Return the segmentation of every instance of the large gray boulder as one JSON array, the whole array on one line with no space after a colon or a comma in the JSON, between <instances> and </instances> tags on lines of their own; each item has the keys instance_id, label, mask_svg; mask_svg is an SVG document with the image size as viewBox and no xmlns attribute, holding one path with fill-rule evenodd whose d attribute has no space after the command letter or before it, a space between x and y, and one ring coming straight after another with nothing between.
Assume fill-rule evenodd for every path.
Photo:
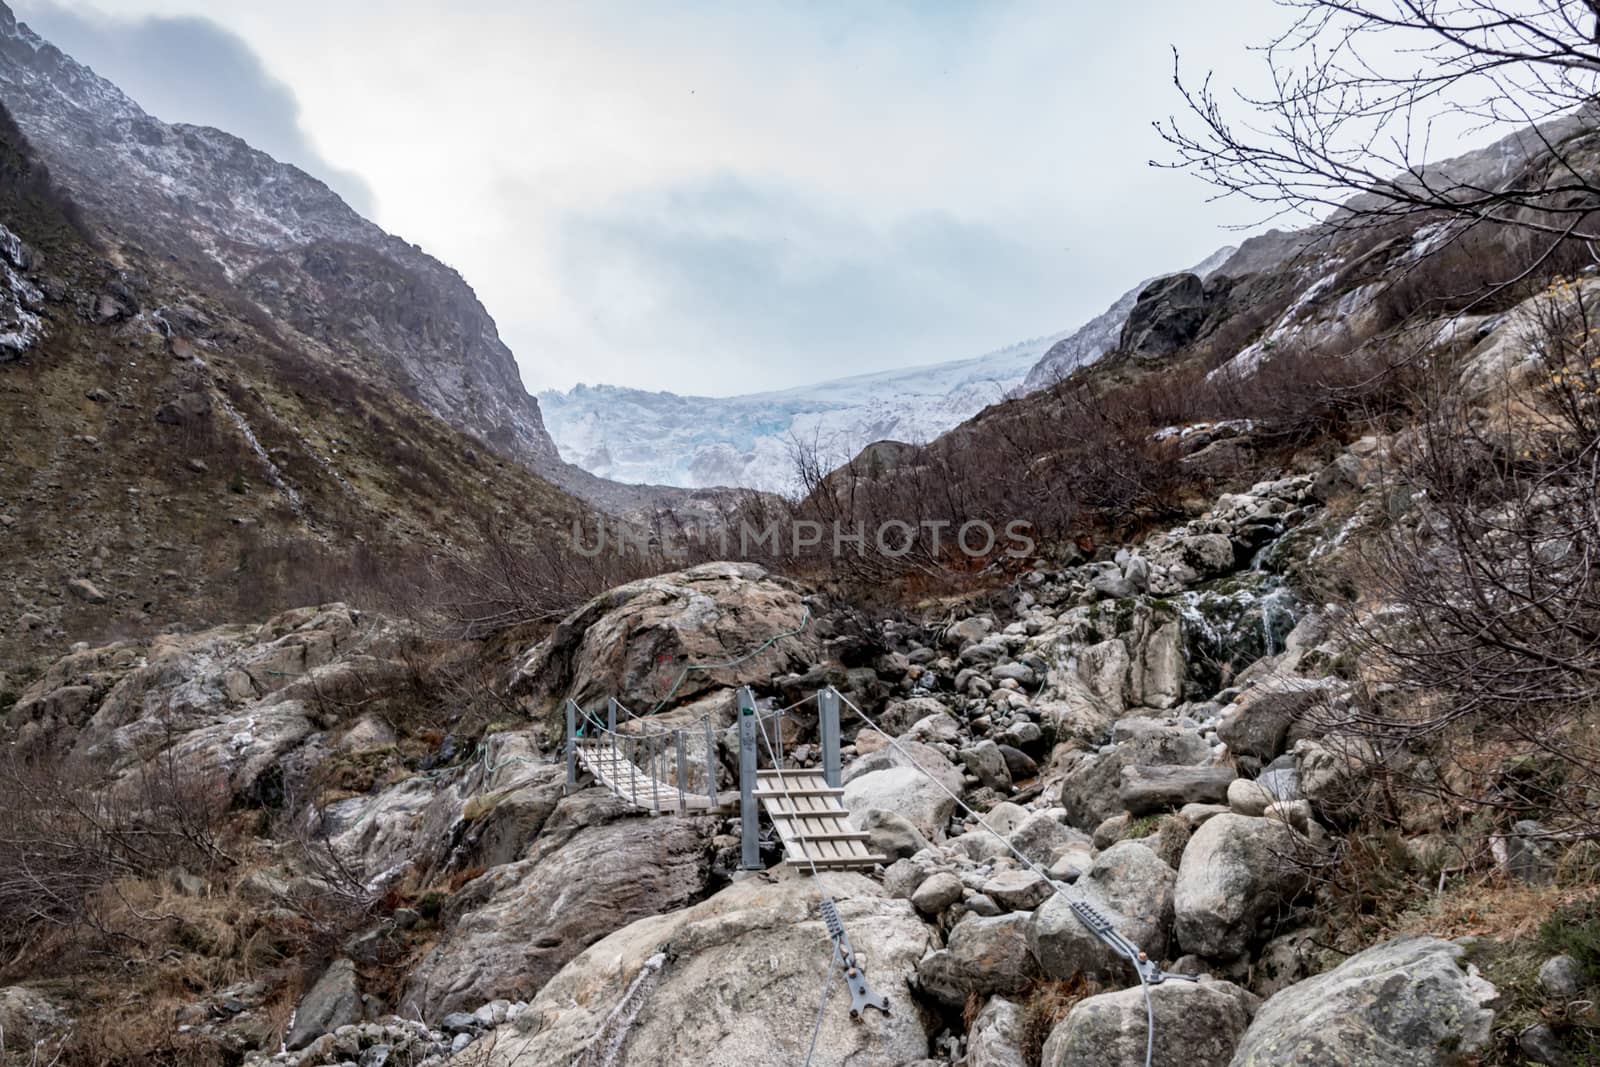
<instances>
[{"instance_id":1,"label":"large gray boulder","mask_svg":"<svg viewBox=\"0 0 1600 1067\"><path fill-rule=\"evenodd\" d=\"M845 785L864 775L895 767L906 767L920 770L944 785L946 789L959 794L963 788L963 773L940 751L925 743L900 739L895 745L889 745L857 758L843 768L841 780Z\"/></svg>"},{"instance_id":2,"label":"large gray boulder","mask_svg":"<svg viewBox=\"0 0 1600 1067\"><path fill-rule=\"evenodd\" d=\"M1331 696L1338 684L1329 679L1309 679L1291 676L1269 678L1250 688L1225 710L1217 728L1218 735L1233 753L1271 760L1282 753L1293 728L1306 728L1306 723Z\"/></svg>"},{"instance_id":3,"label":"large gray boulder","mask_svg":"<svg viewBox=\"0 0 1600 1067\"><path fill-rule=\"evenodd\" d=\"M1154 765L1197 765L1207 762L1211 756L1211 750L1198 730L1178 724L1150 718L1136 717L1119 720L1112 727L1111 740L1114 744L1132 746L1141 758L1138 762Z\"/></svg>"},{"instance_id":4,"label":"large gray boulder","mask_svg":"<svg viewBox=\"0 0 1600 1067\"><path fill-rule=\"evenodd\" d=\"M1189 803L1217 803L1227 799L1229 786L1238 775L1232 768L1225 766L1166 766L1125 766L1121 774L1118 796L1123 808L1136 815L1175 810Z\"/></svg>"},{"instance_id":5,"label":"large gray boulder","mask_svg":"<svg viewBox=\"0 0 1600 1067\"><path fill-rule=\"evenodd\" d=\"M518 1019L493 1032L486 1067L584 1063L624 1067L656 1067L663 1064L702 1064L726 1067L805 1061L831 945L817 907L817 886L810 877L781 875L740 880L699 904L622 927L579 955L548 982ZM851 872L830 873L827 885L874 989L889 998L891 1014L868 1010L858 1023L847 1016L850 1002L837 979L819 1033L812 1067L893 1067L925 1059L936 1020L924 1017L910 988L916 965L929 948L931 934L906 901L886 898L872 881Z\"/></svg>"},{"instance_id":6,"label":"large gray boulder","mask_svg":"<svg viewBox=\"0 0 1600 1067\"><path fill-rule=\"evenodd\" d=\"M1112 725L1112 737L1115 747L1106 752L1082 757L1064 776L1061 789L1061 802L1072 825L1090 832L1107 818L1124 810L1119 794L1124 768L1138 766L1193 766L1210 759L1210 751L1197 731L1172 723L1133 718L1119 720Z\"/></svg>"},{"instance_id":7,"label":"large gray boulder","mask_svg":"<svg viewBox=\"0 0 1600 1067\"><path fill-rule=\"evenodd\" d=\"M338 959L330 965L302 998L295 1010L294 1021L285 1039L285 1047L291 1050L303 1048L318 1037L339 1027L362 1021L363 1008L354 965L349 959Z\"/></svg>"},{"instance_id":8,"label":"large gray boulder","mask_svg":"<svg viewBox=\"0 0 1600 1067\"><path fill-rule=\"evenodd\" d=\"M1111 920L1121 932L1154 959L1165 958L1173 919L1175 872L1148 848L1135 841L1122 841L1103 851L1074 885L1063 887L1034 912L1029 928L1029 948L1047 976L1066 979L1078 974L1119 979L1131 975L1130 965L1084 926L1070 908L1071 901L1084 901Z\"/></svg>"},{"instance_id":9,"label":"large gray boulder","mask_svg":"<svg viewBox=\"0 0 1600 1067\"><path fill-rule=\"evenodd\" d=\"M961 1009L971 995L1022 995L1038 976L1038 967L1029 950L1028 930L1031 913L1016 913L987 917L969 913L960 920L951 931L946 948L929 954L917 967L918 983L924 993L949 1008Z\"/></svg>"},{"instance_id":10,"label":"large gray boulder","mask_svg":"<svg viewBox=\"0 0 1600 1067\"><path fill-rule=\"evenodd\" d=\"M999 747L994 741L986 739L971 747L960 750L958 754L960 760L982 785L1001 792L1009 792L1012 787L1012 780L1006 760Z\"/></svg>"},{"instance_id":11,"label":"large gray boulder","mask_svg":"<svg viewBox=\"0 0 1600 1067\"><path fill-rule=\"evenodd\" d=\"M1217 815L1200 826L1188 843L1178 869L1174 896L1175 932L1179 943L1186 951L1210 958L1226 959L1238 956L1259 936L1258 923L1307 887L1306 868L1295 859L1305 859L1312 844L1281 821L1230 814Z\"/></svg>"},{"instance_id":12,"label":"large gray boulder","mask_svg":"<svg viewBox=\"0 0 1600 1067\"><path fill-rule=\"evenodd\" d=\"M1266 1001L1241 1041L1230 1067L1277 1067L1284 1064L1337 1064L1341 1067L1443 1067L1461 1062L1489 1043L1498 991L1471 968L1462 968L1462 947L1431 937L1411 937L1382 944L1351 957L1332 970L1286 988Z\"/></svg>"},{"instance_id":13,"label":"large gray boulder","mask_svg":"<svg viewBox=\"0 0 1600 1067\"><path fill-rule=\"evenodd\" d=\"M988 1000L969 1029L966 1067L1027 1067L1027 1059L1023 1050L1025 1042L1025 1022L1022 1009L1015 1003L1000 996L993 996Z\"/></svg>"},{"instance_id":14,"label":"large gray boulder","mask_svg":"<svg viewBox=\"0 0 1600 1067\"><path fill-rule=\"evenodd\" d=\"M928 840L942 840L945 828L955 807L955 799L921 771L907 766L894 766L856 777L844 785L843 805L856 817L874 809L898 813L906 819Z\"/></svg>"},{"instance_id":15,"label":"large gray boulder","mask_svg":"<svg viewBox=\"0 0 1600 1067\"><path fill-rule=\"evenodd\" d=\"M665 698L685 665L738 663L687 673L671 698L680 703L717 689L764 683L782 673L803 671L818 659L819 645L813 628L800 629L808 614L799 593L754 564L717 561L609 589L572 613L547 637L525 655L514 676L512 689L535 719L557 727L562 700L569 697L590 708L613 696L641 713Z\"/></svg>"},{"instance_id":16,"label":"large gray boulder","mask_svg":"<svg viewBox=\"0 0 1600 1067\"><path fill-rule=\"evenodd\" d=\"M1255 997L1229 982L1205 980L1197 983L1169 981L1148 990L1155 1019L1153 1064L1201 1067L1227 1067L1248 1024ZM1149 1025L1144 989L1138 986L1082 999L1052 1031L1045 1044L1040 1067L1144 1067ZM1312 1062L1284 1060L1284 1064Z\"/></svg>"},{"instance_id":17,"label":"large gray boulder","mask_svg":"<svg viewBox=\"0 0 1600 1067\"><path fill-rule=\"evenodd\" d=\"M711 839L721 826L718 820L705 818L623 819L562 834L561 819L588 817L587 803L574 796L564 801L527 859L494 868L461 888L447 903L446 915L458 917L441 942L427 954L412 973L402 1004L405 1014L432 1019L454 1010L470 1011L495 998L526 999L586 947L637 919L682 908L705 892L712 861Z\"/></svg>"},{"instance_id":18,"label":"large gray boulder","mask_svg":"<svg viewBox=\"0 0 1600 1067\"><path fill-rule=\"evenodd\" d=\"M1122 771L1130 759L1130 754L1119 748L1107 752L1083 756L1069 769L1062 780L1060 800L1071 826L1084 831L1092 831L1107 819L1124 811L1118 794Z\"/></svg>"},{"instance_id":19,"label":"large gray boulder","mask_svg":"<svg viewBox=\"0 0 1600 1067\"><path fill-rule=\"evenodd\" d=\"M1090 846L1090 838L1085 832L1067 827L1051 811L1038 811L1028 815L1008 836L1008 842L1034 864L1047 867L1066 851L1073 850L1084 851ZM996 827L997 832L1005 832Z\"/></svg>"},{"instance_id":20,"label":"large gray boulder","mask_svg":"<svg viewBox=\"0 0 1600 1067\"><path fill-rule=\"evenodd\" d=\"M927 734L939 732L941 719L949 719L948 710L944 703L933 697L914 697L906 699L890 701L876 720L886 733L898 738L911 731L912 727L925 721L932 720L926 729Z\"/></svg>"},{"instance_id":21,"label":"large gray boulder","mask_svg":"<svg viewBox=\"0 0 1600 1067\"><path fill-rule=\"evenodd\" d=\"M1121 331L1117 348L1133 355L1150 357L1168 354L1192 342L1221 298L1218 294L1209 292L1206 283L1194 273L1178 273L1153 280L1140 292Z\"/></svg>"}]
</instances>

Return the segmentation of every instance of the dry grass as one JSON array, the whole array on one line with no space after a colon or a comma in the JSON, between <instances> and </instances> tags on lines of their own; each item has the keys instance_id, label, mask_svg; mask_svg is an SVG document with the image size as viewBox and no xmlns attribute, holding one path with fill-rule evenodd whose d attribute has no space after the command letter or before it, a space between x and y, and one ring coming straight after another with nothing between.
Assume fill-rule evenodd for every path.
<instances>
[{"instance_id":1,"label":"dry grass","mask_svg":"<svg viewBox=\"0 0 1600 1067\"><path fill-rule=\"evenodd\" d=\"M1022 1049L1026 1061L1031 1067L1040 1063L1044 1045L1054 1027L1064 1019L1078 1002L1102 992L1103 987L1079 975L1069 979L1046 979L1035 983L1022 1003L1023 1020Z\"/></svg>"}]
</instances>

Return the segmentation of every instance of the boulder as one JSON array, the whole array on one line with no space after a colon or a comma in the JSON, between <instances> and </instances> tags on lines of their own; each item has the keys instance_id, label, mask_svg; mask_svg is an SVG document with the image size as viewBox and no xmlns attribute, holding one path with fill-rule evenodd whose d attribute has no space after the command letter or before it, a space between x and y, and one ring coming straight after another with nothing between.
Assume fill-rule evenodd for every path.
<instances>
[{"instance_id":1,"label":"boulder","mask_svg":"<svg viewBox=\"0 0 1600 1067\"><path fill-rule=\"evenodd\" d=\"M781 876L741 879L699 904L626 925L581 953L548 982L522 1014L483 1039L486 1067L526 1067L533 1064L605 1063L611 1067L654 1067L672 1063L722 1065L804 1062L813 1032L821 980L832 947L817 907L817 887L809 876ZM886 898L872 881L849 871L829 874L828 887L873 989L887 997L892 1011L888 1015L869 1009L858 1023L848 1018L850 1000L836 979L818 1034L813 1067L894 1067L926 1059L935 1020L925 1017L910 989L917 964L929 948L930 932L906 901Z\"/></svg>"},{"instance_id":2,"label":"boulder","mask_svg":"<svg viewBox=\"0 0 1600 1067\"><path fill-rule=\"evenodd\" d=\"M952 745L957 743L961 736L960 724L946 712L941 710L916 721L902 736L902 740L912 740L927 743L935 742Z\"/></svg>"},{"instance_id":3,"label":"boulder","mask_svg":"<svg viewBox=\"0 0 1600 1067\"><path fill-rule=\"evenodd\" d=\"M559 731L562 700L570 697L586 708L614 697L641 713L668 697L679 704L718 689L766 683L780 674L804 671L821 657L806 605L795 590L754 564L718 561L612 588L578 608L524 656L513 676L512 691L536 719ZM683 672L684 667L734 662L731 666Z\"/></svg>"},{"instance_id":4,"label":"boulder","mask_svg":"<svg viewBox=\"0 0 1600 1067\"><path fill-rule=\"evenodd\" d=\"M165 402L156 409L154 416L156 422L168 425L183 425L199 421L209 417L213 408L210 395L203 391L189 391Z\"/></svg>"},{"instance_id":5,"label":"boulder","mask_svg":"<svg viewBox=\"0 0 1600 1067\"><path fill-rule=\"evenodd\" d=\"M1195 571L1201 579L1217 577L1231 572L1236 566L1236 555L1232 540L1223 534L1210 533L1184 537L1178 545L1182 561Z\"/></svg>"},{"instance_id":6,"label":"boulder","mask_svg":"<svg viewBox=\"0 0 1600 1067\"><path fill-rule=\"evenodd\" d=\"M1246 816L1260 817L1276 799L1266 788L1257 781L1246 779L1236 779L1228 784L1226 796L1228 807L1233 813Z\"/></svg>"},{"instance_id":7,"label":"boulder","mask_svg":"<svg viewBox=\"0 0 1600 1067\"><path fill-rule=\"evenodd\" d=\"M1028 820L1032 813L1018 804L1007 801L1002 801L984 813L983 817L986 824L997 833L1009 836Z\"/></svg>"},{"instance_id":8,"label":"boulder","mask_svg":"<svg viewBox=\"0 0 1600 1067\"><path fill-rule=\"evenodd\" d=\"M1117 349L1136 356L1154 357L1172 353L1195 339L1219 299L1196 274L1184 272L1162 277L1150 282L1138 295L1119 336Z\"/></svg>"},{"instance_id":9,"label":"boulder","mask_svg":"<svg viewBox=\"0 0 1600 1067\"><path fill-rule=\"evenodd\" d=\"M1154 765L1180 765L1191 766L1206 763L1211 757L1211 750L1198 730L1150 718L1124 718L1113 724L1110 738L1113 744L1130 746L1139 756L1138 762Z\"/></svg>"},{"instance_id":10,"label":"boulder","mask_svg":"<svg viewBox=\"0 0 1600 1067\"><path fill-rule=\"evenodd\" d=\"M1266 679L1246 691L1225 711L1217 727L1218 735L1234 753L1270 760L1282 753L1291 728L1310 715L1331 696L1336 684L1326 679L1314 680L1291 676Z\"/></svg>"},{"instance_id":11,"label":"boulder","mask_svg":"<svg viewBox=\"0 0 1600 1067\"><path fill-rule=\"evenodd\" d=\"M925 774L911 767L893 766L886 769L865 774L848 781L844 787L843 803L853 816L874 809L898 813L904 817L925 837L931 840L941 840L955 806L955 799L943 790Z\"/></svg>"},{"instance_id":12,"label":"boulder","mask_svg":"<svg viewBox=\"0 0 1600 1067\"><path fill-rule=\"evenodd\" d=\"M1133 755L1120 747L1106 753L1085 756L1068 770L1062 781L1060 799L1071 826L1086 831L1092 831L1107 819L1124 812L1118 793L1122 770Z\"/></svg>"},{"instance_id":13,"label":"boulder","mask_svg":"<svg viewBox=\"0 0 1600 1067\"><path fill-rule=\"evenodd\" d=\"M961 899L965 891L962 881L956 874L948 871L940 871L931 875L912 892L910 899L917 911L927 916L936 916Z\"/></svg>"},{"instance_id":14,"label":"boulder","mask_svg":"<svg viewBox=\"0 0 1600 1067\"><path fill-rule=\"evenodd\" d=\"M1010 744L1001 743L998 747L1005 764L1010 780L1014 783L1024 782L1036 776L1039 770L1037 761L1020 749Z\"/></svg>"},{"instance_id":15,"label":"boulder","mask_svg":"<svg viewBox=\"0 0 1600 1067\"><path fill-rule=\"evenodd\" d=\"M1028 1062L1023 1050L1026 1040L1024 1012L1017 1004L1001 996L992 996L972 1023L968 1033L966 1067L1028 1067Z\"/></svg>"},{"instance_id":16,"label":"boulder","mask_svg":"<svg viewBox=\"0 0 1600 1067\"><path fill-rule=\"evenodd\" d=\"M1118 796L1124 808L1136 815L1173 810L1189 803L1217 803L1227 798L1230 784L1236 777L1236 772L1229 766L1130 766L1122 770Z\"/></svg>"},{"instance_id":17,"label":"boulder","mask_svg":"<svg viewBox=\"0 0 1600 1067\"><path fill-rule=\"evenodd\" d=\"M1081 923L1069 906L1072 901L1084 901L1111 920L1125 936L1153 958L1164 958L1173 920L1174 871L1146 846L1129 840L1103 851L1075 883L1058 891L1037 908L1029 928L1029 945L1045 974L1064 979L1079 974L1121 979L1132 975L1127 960L1110 949Z\"/></svg>"},{"instance_id":18,"label":"boulder","mask_svg":"<svg viewBox=\"0 0 1600 1067\"><path fill-rule=\"evenodd\" d=\"M924 993L949 1008L962 1009L971 995L1017 995L1025 992L1038 975L1038 966L1029 948L1028 926L1032 915L1018 912L994 917L967 914L951 929L947 948L929 954L917 967L918 984Z\"/></svg>"},{"instance_id":19,"label":"boulder","mask_svg":"<svg viewBox=\"0 0 1600 1067\"><path fill-rule=\"evenodd\" d=\"M1153 1056L1154 1064L1183 1064L1189 1067L1228 1067L1257 1000L1252 995L1229 982L1206 980L1198 982L1170 981L1149 988L1155 1030ZM1041 1058L1041 1067L1145 1067L1149 1023L1144 990L1137 986L1080 1000L1048 1036Z\"/></svg>"},{"instance_id":20,"label":"boulder","mask_svg":"<svg viewBox=\"0 0 1600 1067\"><path fill-rule=\"evenodd\" d=\"M1003 792L1009 792L1012 787L1012 781L1006 761L997 744L991 740L984 740L971 747L960 750L958 754L961 761L983 786Z\"/></svg>"},{"instance_id":21,"label":"boulder","mask_svg":"<svg viewBox=\"0 0 1600 1067\"><path fill-rule=\"evenodd\" d=\"M295 1011L293 1023L284 1042L287 1049L294 1050L301 1049L323 1034L330 1033L340 1027L360 1022L363 1016L363 1007L353 962L347 959L340 959L333 962L301 1000Z\"/></svg>"},{"instance_id":22,"label":"boulder","mask_svg":"<svg viewBox=\"0 0 1600 1067\"><path fill-rule=\"evenodd\" d=\"M1570 1000L1576 998L1585 983L1583 966L1574 958L1568 955L1557 955L1547 960L1538 970L1538 980L1540 985L1551 997L1562 1000Z\"/></svg>"},{"instance_id":23,"label":"boulder","mask_svg":"<svg viewBox=\"0 0 1600 1067\"><path fill-rule=\"evenodd\" d=\"M707 818L627 819L562 832L562 821L602 817L617 806L586 808L576 795L563 800L532 852L524 859L494 868L463 886L447 903L446 914L457 917L441 942L425 955L412 974L402 1002L403 1014L434 1018L453 1010L470 1010L497 997L527 998L586 947L638 919L682 908L703 894L711 871L711 840L721 821Z\"/></svg>"},{"instance_id":24,"label":"boulder","mask_svg":"<svg viewBox=\"0 0 1600 1067\"><path fill-rule=\"evenodd\" d=\"M1461 1062L1489 1044L1497 991L1472 968L1462 968L1462 947L1432 937L1410 937L1384 943L1354 955L1332 970L1292 985L1266 1000L1242 1038L1230 1067L1272 1067L1292 1063L1325 1063L1351 1067L1437 1067Z\"/></svg>"},{"instance_id":25,"label":"boulder","mask_svg":"<svg viewBox=\"0 0 1600 1067\"><path fill-rule=\"evenodd\" d=\"M1042 876L1027 869L1012 869L998 872L983 883L980 891L1006 911L1032 911L1052 895L1052 886Z\"/></svg>"},{"instance_id":26,"label":"boulder","mask_svg":"<svg viewBox=\"0 0 1600 1067\"><path fill-rule=\"evenodd\" d=\"M949 719L948 709L940 700L930 697L914 697L907 699L890 701L876 720L885 732L891 736L900 737L909 733L921 723L928 722L927 730L932 733L941 730L939 718ZM933 738L918 736L914 740L929 740Z\"/></svg>"},{"instance_id":27,"label":"boulder","mask_svg":"<svg viewBox=\"0 0 1600 1067\"><path fill-rule=\"evenodd\" d=\"M886 856L891 861L909 857L928 847L929 841L911 821L896 812L880 809L870 808L852 813L849 820L856 829L866 831L870 836L867 843L870 853Z\"/></svg>"},{"instance_id":28,"label":"boulder","mask_svg":"<svg viewBox=\"0 0 1600 1067\"><path fill-rule=\"evenodd\" d=\"M1008 835L1008 842L1035 865L1047 865L1054 862L1062 852L1074 848L1087 848L1090 844L1088 836L1081 831L1072 829L1063 824L1054 812L1040 811L1031 814Z\"/></svg>"},{"instance_id":29,"label":"boulder","mask_svg":"<svg viewBox=\"0 0 1600 1067\"><path fill-rule=\"evenodd\" d=\"M887 895L898 898L910 899L923 882L937 873L929 854L925 853L913 857L894 861L885 868L882 880L883 887Z\"/></svg>"},{"instance_id":30,"label":"boulder","mask_svg":"<svg viewBox=\"0 0 1600 1067\"><path fill-rule=\"evenodd\" d=\"M941 752L930 745L915 741L899 740L893 745L887 745L857 758L842 769L841 782L847 785L856 778L870 773L896 767L919 769L932 777L953 793L960 793L964 784L962 772Z\"/></svg>"},{"instance_id":31,"label":"boulder","mask_svg":"<svg viewBox=\"0 0 1600 1067\"><path fill-rule=\"evenodd\" d=\"M1175 931L1179 943L1186 951L1218 960L1237 957L1259 936L1258 923L1307 887L1306 867L1294 861L1313 846L1283 822L1229 813L1212 818L1197 828L1182 856L1174 889Z\"/></svg>"}]
</instances>

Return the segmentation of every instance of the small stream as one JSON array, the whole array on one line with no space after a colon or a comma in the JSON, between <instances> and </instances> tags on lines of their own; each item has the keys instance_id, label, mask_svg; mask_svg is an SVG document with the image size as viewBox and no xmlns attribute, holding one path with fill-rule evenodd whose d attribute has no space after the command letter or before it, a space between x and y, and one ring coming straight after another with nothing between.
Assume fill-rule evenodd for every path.
<instances>
[{"instance_id":1,"label":"small stream","mask_svg":"<svg viewBox=\"0 0 1600 1067\"><path fill-rule=\"evenodd\" d=\"M1263 657L1277 655L1286 650L1287 638L1303 613L1301 602L1282 577L1268 568L1282 537L1270 542L1259 551L1246 570L1204 584L1175 598L1179 607L1190 677L1209 695L1227 687L1242 670Z\"/></svg>"}]
</instances>

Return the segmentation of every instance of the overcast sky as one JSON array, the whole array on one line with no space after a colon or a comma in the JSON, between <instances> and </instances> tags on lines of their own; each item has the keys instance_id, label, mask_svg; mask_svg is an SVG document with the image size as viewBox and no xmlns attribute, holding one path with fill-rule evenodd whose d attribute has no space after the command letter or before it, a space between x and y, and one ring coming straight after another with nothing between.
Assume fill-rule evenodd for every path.
<instances>
[{"instance_id":1,"label":"overcast sky","mask_svg":"<svg viewBox=\"0 0 1600 1067\"><path fill-rule=\"evenodd\" d=\"M872 370L965 357L1083 323L1141 278L1185 267L1241 236L1224 227L1252 220L1247 206L1208 204L1209 190L1195 178L1146 166L1163 149L1149 123L1173 110L1171 45L1196 69L1219 68L1235 82L1253 67L1244 50L1282 22L1269 0L993 3L869 2L528 3L523 0L101 0L14 1L18 16L166 120L218 125L318 175L379 223L461 270L494 316L532 391L598 382L717 395L781 387Z\"/></svg>"}]
</instances>

